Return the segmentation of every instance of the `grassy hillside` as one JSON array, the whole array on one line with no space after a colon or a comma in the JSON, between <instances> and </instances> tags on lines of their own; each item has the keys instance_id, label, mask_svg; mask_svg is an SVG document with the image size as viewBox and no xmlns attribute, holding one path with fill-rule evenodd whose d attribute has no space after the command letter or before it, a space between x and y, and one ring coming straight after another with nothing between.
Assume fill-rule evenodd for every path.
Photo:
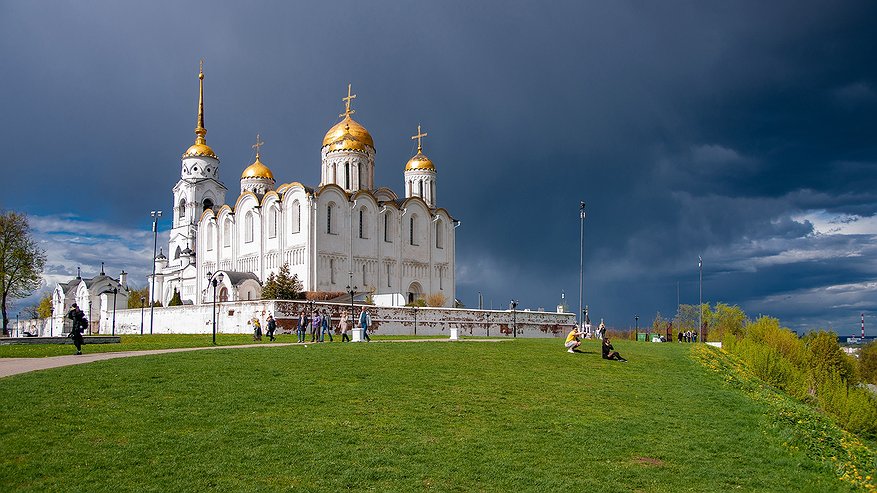
<instances>
[{"instance_id":1,"label":"grassy hillside","mask_svg":"<svg viewBox=\"0 0 877 493\"><path fill-rule=\"evenodd\" d=\"M617 342L616 346L631 363L601 361L596 342L584 345L585 354L567 354L558 340L521 340L499 343L332 344L197 352L114 360L0 379L4 419L0 421L0 490L5 491L187 491L336 490L417 491L850 491L850 483L837 480L834 467L805 450L788 445L788 434L770 418L771 405L730 384L722 373L709 371L691 355L692 345Z\"/></svg>"}]
</instances>

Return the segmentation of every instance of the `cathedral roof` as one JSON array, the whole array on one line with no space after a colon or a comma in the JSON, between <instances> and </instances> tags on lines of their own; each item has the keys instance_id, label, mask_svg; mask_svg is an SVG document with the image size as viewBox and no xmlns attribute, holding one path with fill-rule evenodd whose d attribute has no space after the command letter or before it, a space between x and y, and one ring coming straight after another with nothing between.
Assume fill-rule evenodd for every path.
<instances>
[{"instance_id":1,"label":"cathedral roof","mask_svg":"<svg viewBox=\"0 0 877 493\"><path fill-rule=\"evenodd\" d=\"M205 144L195 143L186 150L182 156L183 158L190 157L210 157L218 160L218 157L212 149L212 148Z\"/></svg>"},{"instance_id":2,"label":"cathedral roof","mask_svg":"<svg viewBox=\"0 0 877 493\"><path fill-rule=\"evenodd\" d=\"M405 171L420 170L429 170L435 172L436 169L432 161L428 157L423 154L421 150L418 150L418 153L409 160L406 165Z\"/></svg>"},{"instance_id":3,"label":"cathedral roof","mask_svg":"<svg viewBox=\"0 0 877 493\"><path fill-rule=\"evenodd\" d=\"M266 178L274 180L273 174L269 168L261 162L258 153L256 159L256 160L244 170L241 176L241 179L248 178Z\"/></svg>"}]
</instances>

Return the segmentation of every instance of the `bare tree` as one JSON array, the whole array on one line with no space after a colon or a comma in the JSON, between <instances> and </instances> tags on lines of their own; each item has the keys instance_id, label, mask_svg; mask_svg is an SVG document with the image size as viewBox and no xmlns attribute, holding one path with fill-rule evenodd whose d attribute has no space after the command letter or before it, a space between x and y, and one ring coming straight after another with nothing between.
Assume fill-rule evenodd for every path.
<instances>
[{"instance_id":1,"label":"bare tree","mask_svg":"<svg viewBox=\"0 0 877 493\"><path fill-rule=\"evenodd\" d=\"M12 211L0 213L0 298L0 306L2 310L3 334L8 334L8 328L9 320L7 312L7 304L9 300L26 297L41 285L41 276L46 260L45 253L31 236L30 226L25 215Z\"/></svg>"}]
</instances>

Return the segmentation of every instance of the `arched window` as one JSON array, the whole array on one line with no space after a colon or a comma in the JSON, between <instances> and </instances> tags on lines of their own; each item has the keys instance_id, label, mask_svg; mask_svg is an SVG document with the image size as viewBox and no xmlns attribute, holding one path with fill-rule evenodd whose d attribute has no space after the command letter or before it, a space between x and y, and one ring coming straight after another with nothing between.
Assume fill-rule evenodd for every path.
<instances>
[{"instance_id":1,"label":"arched window","mask_svg":"<svg viewBox=\"0 0 877 493\"><path fill-rule=\"evenodd\" d=\"M436 243L436 248L441 249L443 248L443 233L444 229L443 226L443 222L440 218L436 223L435 237Z\"/></svg>"},{"instance_id":2,"label":"arched window","mask_svg":"<svg viewBox=\"0 0 877 493\"><path fill-rule=\"evenodd\" d=\"M231 239L232 233L231 220L227 218L223 226L223 247L231 247Z\"/></svg>"},{"instance_id":3,"label":"arched window","mask_svg":"<svg viewBox=\"0 0 877 493\"><path fill-rule=\"evenodd\" d=\"M213 224L208 223L206 230L206 251L213 251L214 237L214 228Z\"/></svg>"},{"instance_id":4,"label":"arched window","mask_svg":"<svg viewBox=\"0 0 877 493\"><path fill-rule=\"evenodd\" d=\"M244 241L247 243L253 242L254 235L253 212L247 212L245 216L245 223L244 227L245 233L245 237Z\"/></svg>"},{"instance_id":5,"label":"arched window","mask_svg":"<svg viewBox=\"0 0 877 493\"><path fill-rule=\"evenodd\" d=\"M268 238L275 238L276 236L278 216L278 211L276 207L271 207L269 212L268 231Z\"/></svg>"},{"instance_id":6,"label":"arched window","mask_svg":"<svg viewBox=\"0 0 877 493\"><path fill-rule=\"evenodd\" d=\"M359 238L363 239L366 238L365 233L365 208L361 208L359 211Z\"/></svg>"},{"instance_id":7,"label":"arched window","mask_svg":"<svg viewBox=\"0 0 877 493\"><path fill-rule=\"evenodd\" d=\"M203 205L203 210L205 211L209 209L212 209L214 205L213 201L208 198L204 200Z\"/></svg>"},{"instance_id":8,"label":"arched window","mask_svg":"<svg viewBox=\"0 0 877 493\"><path fill-rule=\"evenodd\" d=\"M175 250L174 259L179 259L181 253L181 249L178 245Z\"/></svg>"},{"instance_id":9,"label":"arched window","mask_svg":"<svg viewBox=\"0 0 877 493\"><path fill-rule=\"evenodd\" d=\"M327 234L334 234L333 223L333 210L335 207L335 203L329 203L327 206Z\"/></svg>"},{"instance_id":10,"label":"arched window","mask_svg":"<svg viewBox=\"0 0 877 493\"><path fill-rule=\"evenodd\" d=\"M414 234L415 228L415 221L416 215L412 215L410 218L409 223L409 237L410 245L414 246L415 244L416 246L415 239L415 232Z\"/></svg>"},{"instance_id":11,"label":"arched window","mask_svg":"<svg viewBox=\"0 0 877 493\"><path fill-rule=\"evenodd\" d=\"M181 199L179 203L178 212L178 217L181 219L185 218L185 214L186 204L185 199Z\"/></svg>"},{"instance_id":12,"label":"arched window","mask_svg":"<svg viewBox=\"0 0 877 493\"><path fill-rule=\"evenodd\" d=\"M418 187L419 193L417 194L421 197L423 197L424 193L423 192L423 182L422 180L418 180Z\"/></svg>"},{"instance_id":13,"label":"arched window","mask_svg":"<svg viewBox=\"0 0 877 493\"><path fill-rule=\"evenodd\" d=\"M358 174L358 188L361 188L359 189L365 188L363 182L363 168L361 163L357 166Z\"/></svg>"},{"instance_id":14,"label":"arched window","mask_svg":"<svg viewBox=\"0 0 877 493\"><path fill-rule=\"evenodd\" d=\"M350 163L346 161L345 166L345 189L350 189Z\"/></svg>"},{"instance_id":15,"label":"arched window","mask_svg":"<svg viewBox=\"0 0 877 493\"><path fill-rule=\"evenodd\" d=\"M384 241L386 242L390 242L389 232L390 214L388 213L384 215Z\"/></svg>"},{"instance_id":16,"label":"arched window","mask_svg":"<svg viewBox=\"0 0 877 493\"><path fill-rule=\"evenodd\" d=\"M291 209L291 233L299 233L301 220L300 215L300 205L298 200L294 200L292 204Z\"/></svg>"}]
</instances>

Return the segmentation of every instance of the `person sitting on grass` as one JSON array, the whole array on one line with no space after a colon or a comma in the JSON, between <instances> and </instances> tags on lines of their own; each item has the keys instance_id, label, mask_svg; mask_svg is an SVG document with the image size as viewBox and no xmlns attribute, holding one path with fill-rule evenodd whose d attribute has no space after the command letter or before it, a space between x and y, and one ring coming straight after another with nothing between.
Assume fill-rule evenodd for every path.
<instances>
[{"instance_id":1,"label":"person sitting on grass","mask_svg":"<svg viewBox=\"0 0 877 493\"><path fill-rule=\"evenodd\" d=\"M586 333L583 331L579 331L574 327L568 334L566 338L565 345L568 353L574 353L576 348L578 348L581 344L579 337Z\"/></svg>"},{"instance_id":2,"label":"person sitting on grass","mask_svg":"<svg viewBox=\"0 0 877 493\"><path fill-rule=\"evenodd\" d=\"M628 361L619 355L618 351L614 351L614 348L611 344L609 338L604 338L602 344L602 358L609 360L615 360L623 362Z\"/></svg>"}]
</instances>

